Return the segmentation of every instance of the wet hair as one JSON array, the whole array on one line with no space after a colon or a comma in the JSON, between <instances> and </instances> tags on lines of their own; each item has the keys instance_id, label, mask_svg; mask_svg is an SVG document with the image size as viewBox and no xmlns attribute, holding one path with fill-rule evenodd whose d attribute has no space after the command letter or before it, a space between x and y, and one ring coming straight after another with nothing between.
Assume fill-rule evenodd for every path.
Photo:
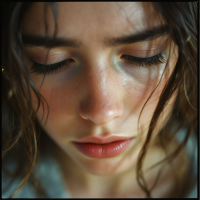
<instances>
[{"instance_id":1,"label":"wet hair","mask_svg":"<svg viewBox=\"0 0 200 200\"><path fill-rule=\"evenodd\" d=\"M3 149L2 154L3 163L10 162L14 159L18 165L14 173L9 172L6 168L1 169L14 180L19 175L22 181L10 197L11 198L29 181L33 184L37 197L48 196L40 183L36 180L36 162L39 161L40 155L51 152L52 145L56 146L54 143L44 132L36 118L36 114L41 104L44 111L44 104L48 105L35 85L29 74L23 49L23 42L21 30L22 19L33 3L11 2L2 2L3 19L2 32L2 67L5 71L2 71L2 140ZM163 18L168 28L170 38L178 47L179 54L177 62L162 92L150 123L146 139L142 147L138 157L136 169L138 183L145 193L147 197L151 197L151 192L153 188L149 189L146 184L142 168L144 159L150 144L153 132L159 117L174 93L178 90L178 94L174 103L173 109L167 122L157 136L159 145L167 151L167 145L174 139L176 134L184 127L186 127L187 132L183 141L174 152L167 156L166 159L159 163L170 162L178 156L181 150L185 148L189 137L197 134L197 33L197 2L154 2L153 5L155 9ZM54 36L55 39L57 32L57 8L55 2L45 2L44 10L45 16L48 6L52 8L54 15L56 26ZM36 112L32 109L30 87L38 99L38 106ZM48 31L47 21L45 17L45 24L46 35ZM48 119L48 114L46 120Z\"/></svg>"}]
</instances>

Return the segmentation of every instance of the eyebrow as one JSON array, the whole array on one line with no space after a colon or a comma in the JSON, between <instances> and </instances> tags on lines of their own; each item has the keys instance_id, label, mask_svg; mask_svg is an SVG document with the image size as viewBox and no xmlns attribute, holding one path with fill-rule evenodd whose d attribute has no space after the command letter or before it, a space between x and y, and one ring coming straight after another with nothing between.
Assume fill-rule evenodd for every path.
<instances>
[{"instance_id":1,"label":"eyebrow","mask_svg":"<svg viewBox=\"0 0 200 200\"><path fill-rule=\"evenodd\" d=\"M120 45L130 44L143 41L152 40L161 37L163 37L169 34L168 27L165 25L161 25L163 26L154 27L135 34L114 38L104 38L103 41L103 45L107 47L114 47ZM64 38L56 37L55 39L35 34L25 33L26 34L22 34L22 39L25 46L34 47L42 46L47 48L64 47L62 46L67 47L80 48L82 45L81 41L76 41L78 40Z\"/></svg>"}]
</instances>

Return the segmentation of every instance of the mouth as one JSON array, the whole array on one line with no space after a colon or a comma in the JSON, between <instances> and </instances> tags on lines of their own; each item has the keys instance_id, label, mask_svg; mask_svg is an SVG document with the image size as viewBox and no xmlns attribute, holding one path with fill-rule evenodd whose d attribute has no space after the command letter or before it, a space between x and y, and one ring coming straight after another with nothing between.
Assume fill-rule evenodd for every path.
<instances>
[{"instance_id":1,"label":"mouth","mask_svg":"<svg viewBox=\"0 0 200 200\"><path fill-rule=\"evenodd\" d=\"M133 138L124 139L117 137L111 137L102 139L95 137L89 137L91 138L86 138L81 140L72 142L77 149L77 150L86 156L90 157L91 158L109 158L114 157L122 153L129 147L133 140Z\"/></svg>"}]
</instances>

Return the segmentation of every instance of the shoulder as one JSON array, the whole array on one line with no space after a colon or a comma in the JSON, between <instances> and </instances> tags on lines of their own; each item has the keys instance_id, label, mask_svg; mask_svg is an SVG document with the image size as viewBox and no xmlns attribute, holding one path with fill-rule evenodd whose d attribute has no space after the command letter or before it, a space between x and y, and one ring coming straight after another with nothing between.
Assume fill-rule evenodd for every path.
<instances>
[{"instance_id":1,"label":"shoulder","mask_svg":"<svg viewBox=\"0 0 200 200\"><path fill-rule=\"evenodd\" d=\"M70 197L69 193L65 190L61 175L59 166L54 159L50 156L42 156L39 163L36 164L36 173L37 181L40 181L41 185L45 191L48 197L53 198L68 198ZM16 176L16 179L15 177L11 183L12 177L7 176L7 175L3 170L2 173L2 197L5 198L9 198L15 190L16 188L20 183L24 177ZM15 198L37 198L37 197L34 186L29 180L25 185L14 197ZM16 168L16 164L14 161L10 161L9 165L12 167L8 168L11 173L15 172ZM4 162L4 167L8 167L8 163L9 162Z\"/></svg>"},{"instance_id":2,"label":"shoulder","mask_svg":"<svg viewBox=\"0 0 200 200\"><path fill-rule=\"evenodd\" d=\"M23 178L17 174L14 176L18 166L18 163L12 159L11 158L7 158L3 160L2 167L2 198L9 198L15 191L18 185L19 185ZM15 198L27 198L25 197L32 198L36 198L36 196L33 188L28 184L26 184L23 188L23 189L19 191L16 195L12 196Z\"/></svg>"}]
</instances>

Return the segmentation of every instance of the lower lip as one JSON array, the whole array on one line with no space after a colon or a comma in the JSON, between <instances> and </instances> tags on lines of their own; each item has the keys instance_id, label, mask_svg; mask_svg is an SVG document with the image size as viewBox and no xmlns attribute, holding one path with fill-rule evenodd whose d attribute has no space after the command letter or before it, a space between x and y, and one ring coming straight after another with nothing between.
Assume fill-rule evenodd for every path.
<instances>
[{"instance_id":1,"label":"lower lip","mask_svg":"<svg viewBox=\"0 0 200 200\"><path fill-rule=\"evenodd\" d=\"M131 143L133 139L133 138L126 140L122 140L110 143L104 144L87 143L83 143L73 142L73 143L78 150L85 155L92 158L107 158L114 157L120 154L126 150Z\"/></svg>"}]
</instances>

